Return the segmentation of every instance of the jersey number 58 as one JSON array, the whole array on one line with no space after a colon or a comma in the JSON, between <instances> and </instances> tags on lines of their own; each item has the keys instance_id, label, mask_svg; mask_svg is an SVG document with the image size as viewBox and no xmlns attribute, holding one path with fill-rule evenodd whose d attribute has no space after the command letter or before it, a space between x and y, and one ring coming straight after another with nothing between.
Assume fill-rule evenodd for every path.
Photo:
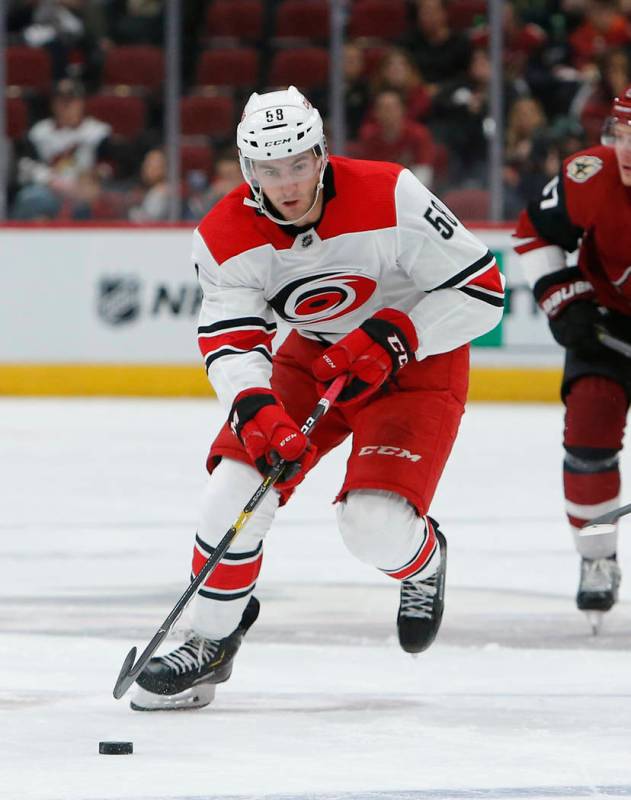
<instances>
[{"instance_id":1,"label":"jersey number 58","mask_svg":"<svg viewBox=\"0 0 631 800\"><path fill-rule=\"evenodd\" d=\"M440 234L442 238L449 239L453 236L454 230L458 223L457 219L451 215L446 209L433 199L425 212L423 216Z\"/></svg>"}]
</instances>

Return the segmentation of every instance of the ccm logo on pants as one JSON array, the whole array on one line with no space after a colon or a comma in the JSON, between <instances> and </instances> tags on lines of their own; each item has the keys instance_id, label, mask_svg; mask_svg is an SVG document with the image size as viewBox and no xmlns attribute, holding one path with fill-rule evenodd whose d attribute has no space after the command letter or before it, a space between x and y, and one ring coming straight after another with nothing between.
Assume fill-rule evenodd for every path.
<instances>
[{"instance_id":1,"label":"ccm logo on pants","mask_svg":"<svg viewBox=\"0 0 631 800\"><path fill-rule=\"evenodd\" d=\"M421 455L417 454L413 454L409 451L405 449L393 446L380 445L375 445L371 446L365 446L361 448L358 455L361 456L374 455L372 454L395 456L399 458L406 458L409 460L416 462L421 459Z\"/></svg>"}]
</instances>

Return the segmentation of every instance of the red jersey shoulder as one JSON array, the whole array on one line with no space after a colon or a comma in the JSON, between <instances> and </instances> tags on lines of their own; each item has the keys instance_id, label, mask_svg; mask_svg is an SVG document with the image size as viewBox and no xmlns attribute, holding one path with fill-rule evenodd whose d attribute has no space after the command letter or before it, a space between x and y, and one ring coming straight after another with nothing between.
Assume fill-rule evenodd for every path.
<instances>
[{"instance_id":1,"label":"red jersey shoulder","mask_svg":"<svg viewBox=\"0 0 631 800\"><path fill-rule=\"evenodd\" d=\"M221 264L230 258L248 250L267 244L269 241L254 223L256 216L256 210L243 204L243 199L250 196L250 190L247 184L243 183L233 190L216 204L205 216L198 225L198 229L206 245L217 263Z\"/></svg>"},{"instance_id":2,"label":"red jersey shoulder","mask_svg":"<svg viewBox=\"0 0 631 800\"><path fill-rule=\"evenodd\" d=\"M318 233L323 240L344 233L361 232L396 226L395 188L400 175L404 167L394 163L360 160L334 156L330 159L333 170L335 189L335 196L327 202L325 214L318 228Z\"/></svg>"},{"instance_id":3,"label":"red jersey shoulder","mask_svg":"<svg viewBox=\"0 0 631 800\"><path fill-rule=\"evenodd\" d=\"M573 222L582 227L587 227L594 214L599 209L600 201L612 191L616 191L620 182L614 148L603 146L597 146L575 153L563 161L563 176L567 210Z\"/></svg>"}]
</instances>

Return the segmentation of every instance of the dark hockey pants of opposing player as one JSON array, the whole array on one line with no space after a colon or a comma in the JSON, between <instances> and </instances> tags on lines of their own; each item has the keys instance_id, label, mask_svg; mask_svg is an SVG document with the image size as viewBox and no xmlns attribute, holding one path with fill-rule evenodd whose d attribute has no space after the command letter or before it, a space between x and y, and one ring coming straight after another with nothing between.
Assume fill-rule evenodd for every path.
<instances>
[{"instance_id":1,"label":"dark hockey pants of opposing player","mask_svg":"<svg viewBox=\"0 0 631 800\"><path fill-rule=\"evenodd\" d=\"M375 397L345 408L333 407L315 430L312 439L318 450L318 460L352 435L352 449L343 483L336 500L338 524L343 541L354 556L399 581L410 578L425 578L437 569L440 557L434 530L425 517L456 436L467 393L469 348L465 346L409 365ZM286 503L292 492L270 492L213 574L208 578L195 603L193 626L197 633L212 638L227 636L235 629L256 583L262 564L264 537L270 527L278 505ZM205 490L193 558L194 575L200 568L262 480L239 442L226 424L212 444L207 464L211 476ZM309 367L323 346L292 332L274 358L272 385L295 420L302 423L321 395Z\"/></svg>"}]
</instances>

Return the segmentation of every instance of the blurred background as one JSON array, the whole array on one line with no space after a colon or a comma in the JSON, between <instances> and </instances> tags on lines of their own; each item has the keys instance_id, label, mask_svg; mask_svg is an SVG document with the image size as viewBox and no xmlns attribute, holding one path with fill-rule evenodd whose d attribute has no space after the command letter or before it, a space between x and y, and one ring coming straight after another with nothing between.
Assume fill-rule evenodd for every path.
<instances>
[{"instance_id":1,"label":"blurred background","mask_svg":"<svg viewBox=\"0 0 631 800\"><path fill-rule=\"evenodd\" d=\"M193 276L184 279L192 226L242 179L234 144L235 127L249 93L295 84L314 102L324 116L331 153L405 164L486 241L501 262L510 288L503 325L477 344L475 365L558 370L559 357L513 259L510 222L558 171L563 158L581 148L596 144L612 98L631 82L631 0L169 0L4 0L0 5L0 89L7 98L0 111L0 243L4 256L3 295L24 297L30 314L44 321L51 309L32 307L33 284L42 296L61 293L78 301L62 311L64 338L55 343L60 319L45 342L12 335L21 303L7 303L0 320L0 364L194 363L198 357L190 344L199 297ZM555 399L557 373L538 372L536 384L522 381L516 399ZM0 369L0 391L25 391L24 378ZM82 239L89 226L112 227L108 234ZM91 319L75 318L78 307L91 309ZM57 392L68 388L68 375L55 384ZM35 392L48 383L40 369ZM147 329L145 349L140 345L142 325ZM16 261L25 268L7 270Z\"/></svg>"},{"instance_id":2,"label":"blurred background","mask_svg":"<svg viewBox=\"0 0 631 800\"><path fill-rule=\"evenodd\" d=\"M362 158L397 161L409 166L463 218L484 220L491 216L489 163L492 143L500 131L502 151L502 202L492 217L512 219L557 171L561 160L571 151L596 143L612 97L631 81L631 0L524 0L489 2L485 0L180 0L5 0L5 128L8 145L5 167L5 217L15 220L98 220L161 221L175 218L196 221L241 180L234 145L234 128L249 93L295 84L311 98L326 120L331 151ZM169 203L169 136L176 136L177 165L176 203ZM498 15L501 52L498 64L492 60L493 13ZM497 118L492 104L498 88L502 119ZM172 91L177 112L171 125L168 115Z\"/></svg>"}]
</instances>

